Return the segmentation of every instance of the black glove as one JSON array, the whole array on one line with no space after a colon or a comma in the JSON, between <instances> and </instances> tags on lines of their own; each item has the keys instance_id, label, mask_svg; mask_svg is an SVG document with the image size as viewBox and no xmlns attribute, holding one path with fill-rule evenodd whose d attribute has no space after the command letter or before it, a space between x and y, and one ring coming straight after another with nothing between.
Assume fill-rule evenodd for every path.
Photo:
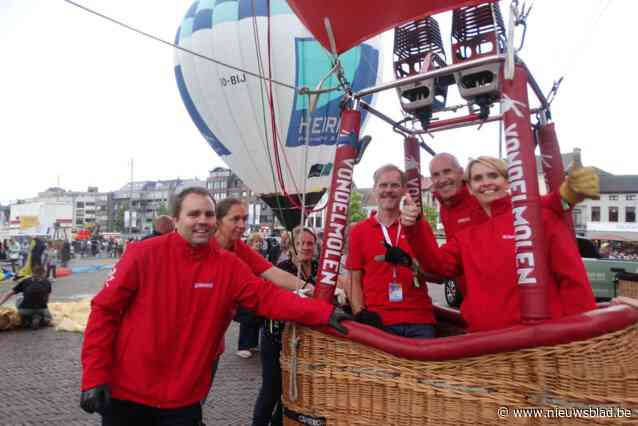
<instances>
[{"instance_id":1,"label":"black glove","mask_svg":"<svg viewBox=\"0 0 638 426\"><path fill-rule=\"evenodd\" d=\"M364 309L355 315L355 321L378 328L383 330L384 326L380 315L374 312L370 311Z\"/></svg>"},{"instance_id":2,"label":"black glove","mask_svg":"<svg viewBox=\"0 0 638 426\"><path fill-rule=\"evenodd\" d=\"M385 242L386 251L385 255L384 260L395 265L400 265L408 267L412 267L412 258L403 250L401 248L392 246Z\"/></svg>"},{"instance_id":3,"label":"black glove","mask_svg":"<svg viewBox=\"0 0 638 426\"><path fill-rule=\"evenodd\" d=\"M347 334L348 330L341 323L341 321L346 320L354 320L354 317L346 312L339 306L335 306L329 318L328 325L335 329L342 334Z\"/></svg>"},{"instance_id":4,"label":"black glove","mask_svg":"<svg viewBox=\"0 0 638 426\"><path fill-rule=\"evenodd\" d=\"M110 409L111 401L111 394L109 386L105 384L103 384L82 392L80 404L81 408L86 412L90 414L96 412L103 414Z\"/></svg>"}]
</instances>

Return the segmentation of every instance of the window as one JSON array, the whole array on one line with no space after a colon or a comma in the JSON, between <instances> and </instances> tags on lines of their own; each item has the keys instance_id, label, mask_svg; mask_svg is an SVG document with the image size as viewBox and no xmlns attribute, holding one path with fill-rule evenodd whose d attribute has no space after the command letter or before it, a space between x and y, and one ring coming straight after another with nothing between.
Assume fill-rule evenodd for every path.
<instances>
[{"instance_id":1,"label":"window","mask_svg":"<svg viewBox=\"0 0 638 426\"><path fill-rule=\"evenodd\" d=\"M636 200L636 194L626 194L626 200L628 201L632 201Z\"/></svg>"},{"instance_id":2,"label":"window","mask_svg":"<svg viewBox=\"0 0 638 426\"><path fill-rule=\"evenodd\" d=\"M591 207L591 221L594 222L600 222L600 207L596 207L598 206L594 207Z\"/></svg>"},{"instance_id":3,"label":"window","mask_svg":"<svg viewBox=\"0 0 638 426\"><path fill-rule=\"evenodd\" d=\"M608 213L609 215L609 222L618 222L618 215L619 211L618 207L609 207Z\"/></svg>"},{"instance_id":4,"label":"window","mask_svg":"<svg viewBox=\"0 0 638 426\"><path fill-rule=\"evenodd\" d=\"M582 225L582 213L580 209L575 209L573 210L574 224L577 225Z\"/></svg>"},{"instance_id":5,"label":"window","mask_svg":"<svg viewBox=\"0 0 638 426\"><path fill-rule=\"evenodd\" d=\"M636 208L634 207L626 207L625 210L625 222L630 223L635 223L636 221Z\"/></svg>"},{"instance_id":6,"label":"window","mask_svg":"<svg viewBox=\"0 0 638 426\"><path fill-rule=\"evenodd\" d=\"M618 195L616 194L613 194L609 195L609 200L612 201L617 201L618 199Z\"/></svg>"},{"instance_id":7,"label":"window","mask_svg":"<svg viewBox=\"0 0 638 426\"><path fill-rule=\"evenodd\" d=\"M315 227L317 228L321 228L322 226L322 217L320 216L316 216L315 219Z\"/></svg>"},{"instance_id":8,"label":"window","mask_svg":"<svg viewBox=\"0 0 638 426\"><path fill-rule=\"evenodd\" d=\"M76 207L79 208L84 208L84 202L77 201L79 202L76 203Z\"/></svg>"}]
</instances>

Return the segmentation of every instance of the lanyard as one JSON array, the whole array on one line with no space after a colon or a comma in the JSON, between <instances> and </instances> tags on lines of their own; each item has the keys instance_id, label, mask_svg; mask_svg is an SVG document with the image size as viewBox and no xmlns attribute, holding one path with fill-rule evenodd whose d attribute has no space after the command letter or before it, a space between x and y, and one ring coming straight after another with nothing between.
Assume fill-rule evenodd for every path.
<instances>
[{"instance_id":1,"label":"lanyard","mask_svg":"<svg viewBox=\"0 0 638 426\"><path fill-rule=\"evenodd\" d=\"M388 229L385 225L380 222L379 221L380 226L381 226L385 241L391 246L393 246L393 245L390 238ZM399 223L396 237L396 241L394 245L398 247L401 230L401 224Z\"/></svg>"},{"instance_id":2,"label":"lanyard","mask_svg":"<svg viewBox=\"0 0 638 426\"><path fill-rule=\"evenodd\" d=\"M388 245L393 246L392 242L390 238L388 228L382 223L377 219L377 221L381 227L384 238L384 239ZM399 223L398 226L396 237L396 241L394 245L394 246L398 247L399 245L399 240L401 232L401 223ZM396 266L393 265L392 269L393 279L395 281L396 281L397 275L397 270Z\"/></svg>"}]
</instances>

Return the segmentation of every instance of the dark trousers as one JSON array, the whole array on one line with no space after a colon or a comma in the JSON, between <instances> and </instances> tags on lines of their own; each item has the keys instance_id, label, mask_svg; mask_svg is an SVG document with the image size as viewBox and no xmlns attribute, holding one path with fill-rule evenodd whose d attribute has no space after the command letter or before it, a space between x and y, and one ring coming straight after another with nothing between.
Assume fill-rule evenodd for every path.
<instances>
[{"instance_id":1,"label":"dark trousers","mask_svg":"<svg viewBox=\"0 0 638 426\"><path fill-rule=\"evenodd\" d=\"M57 271L57 266L55 265L48 264L47 267L46 276L47 280L51 275L52 273L52 277L55 279L57 278L56 269Z\"/></svg>"},{"instance_id":2,"label":"dark trousers","mask_svg":"<svg viewBox=\"0 0 638 426\"><path fill-rule=\"evenodd\" d=\"M386 332L404 337L412 338L416 338L427 339L435 337L435 327L430 324L397 324L390 326L385 326L384 328Z\"/></svg>"},{"instance_id":3,"label":"dark trousers","mask_svg":"<svg viewBox=\"0 0 638 426\"><path fill-rule=\"evenodd\" d=\"M238 350L248 350L252 348L257 348L259 345L259 335L260 325L245 325L242 323L240 323L240 328L238 342Z\"/></svg>"},{"instance_id":4,"label":"dark trousers","mask_svg":"<svg viewBox=\"0 0 638 426\"><path fill-rule=\"evenodd\" d=\"M195 404L190 406L173 409L164 409L156 408L124 400L112 399L110 413L105 413L102 417L102 426L200 426L202 423L202 413L201 404Z\"/></svg>"},{"instance_id":5,"label":"dark trousers","mask_svg":"<svg viewBox=\"0 0 638 426\"><path fill-rule=\"evenodd\" d=\"M283 423L281 398L282 392L282 388L281 369L279 360L282 347L280 343L275 341L269 336L262 331L261 336L261 344L260 355L262 367L262 385L255 405L252 426L281 426Z\"/></svg>"}]
</instances>

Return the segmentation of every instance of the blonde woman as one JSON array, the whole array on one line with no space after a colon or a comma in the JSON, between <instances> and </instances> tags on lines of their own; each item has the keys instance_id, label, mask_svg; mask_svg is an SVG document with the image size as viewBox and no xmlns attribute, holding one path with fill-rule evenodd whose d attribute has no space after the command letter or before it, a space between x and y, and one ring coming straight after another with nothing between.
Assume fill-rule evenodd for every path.
<instances>
[{"instance_id":1,"label":"blonde woman","mask_svg":"<svg viewBox=\"0 0 638 426\"><path fill-rule=\"evenodd\" d=\"M282 425L282 411L281 398L282 388L279 358L281 350L281 335L285 322L267 319L261 337L261 351L260 355L262 367L262 385L254 409L253 426ZM298 277L306 283L314 283L317 272L317 261L315 257L315 251L317 238L313 231L309 228L296 227L292 233L292 244L295 249L290 251L290 258L278 264L277 267Z\"/></svg>"}]
</instances>

